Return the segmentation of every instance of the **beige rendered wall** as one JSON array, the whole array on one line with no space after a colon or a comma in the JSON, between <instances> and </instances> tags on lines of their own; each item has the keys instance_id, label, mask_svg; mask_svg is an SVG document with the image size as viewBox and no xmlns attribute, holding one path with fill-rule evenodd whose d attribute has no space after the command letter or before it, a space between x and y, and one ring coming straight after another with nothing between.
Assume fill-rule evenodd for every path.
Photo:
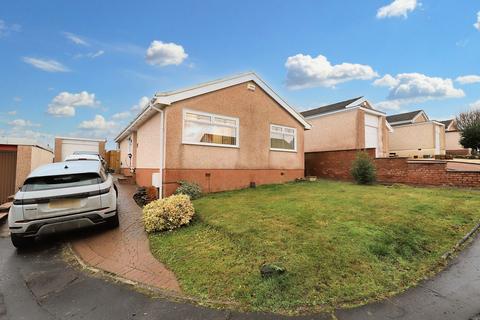
<instances>
[{"instance_id":1,"label":"beige rendered wall","mask_svg":"<svg viewBox=\"0 0 480 320\"><path fill-rule=\"evenodd\" d=\"M414 123L419 123L428 121L428 120L422 113L421 115L417 117L414 121Z\"/></svg>"},{"instance_id":2,"label":"beige rendered wall","mask_svg":"<svg viewBox=\"0 0 480 320\"><path fill-rule=\"evenodd\" d=\"M397 156L406 157L416 157L414 156L422 157L425 155L435 155L435 127L440 126L430 122L426 122L422 123L418 123L394 127L394 131L389 134L389 145L390 153L396 153ZM442 126L441 126L440 136L441 154L445 154L445 133Z\"/></svg>"},{"instance_id":3,"label":"beige rendered wall","mask_svg":"<svg viewBox=\"0 0 480 320\"><path fill-rule=\"evenodd\" d=\"M361 130L357 130L358 114L358 109L354 109L350 111L336 113L315 118L306 119L312 125L312 129L305 131L305 152L307 152L341 150L348 150L357 148L361 148L364 146L359 146L359 136Z\"/></svg>"},{"instance_id":4,"label":"beige rendered wall","mask_svg":"<svg viewBox=\"0 0 480 320\"><path fill-rule=\"evenodd\" d=\"M304 169L304 127L258 86L254 92L247 89L247 83L237 85L175 103L165 109L166 119L166 169L203 169L207 168L224 169ZM194 145L182 144L182 113L185 108L239 118L239 148ZM270 151L270 124L282 125L297 128L297 152Z\"/></svg>"},{"instance_id":5,"label":"beige rendered wall","mask_svg":"<svg viewBox=\"0 0 480 320\"><path fill-rule=\"evenodd\" d=\"M19 145L17 148L17 158L16 173L16 177L15 181L16 191L23 185L24 181L28 175L31 171L31 167L32 147L30 146L25 146Z\"/></svg>"},{"instance_id":6,"label":"beige rendered wall","mask_svg":"<svg viewBox=\"0 0 480 320\"><path fill-rule=\"evenodd\" d=\"M35 169L42 165L48 164L53 162L54 157L54 153L38 147L34 146L25 146L19 145L17 151L17 156L16 177L15 181L16 189L22 186L25 180L30 173Z\"/></svg>"},{"instance_id":7,"label":"beige rendered wall","mask_svg":"<svg viewBox=\"0 0 480 320\"><path fill-rule=\"evenodd\" d=\"M447 150L461 150L465 149L459 142L461 136L459 131L448 131L446 132L445 133L445 141L446 139L445 148Z\"/></svg>"},{"instance_id":8,"label":"beige rendered wall","mask_svg":"<svg viewBox=\"0 0 480 320\"><path fill-rule=\"evenodd\" d=\"M38 167L53 162L54 154L50 151L37 147L33 146L31 150L31 163L30 167L31 171L32 171Z\"/></svg>"},{"instance_id":9,"label":"beige rendered wall","mask_svg":"<svg viewBox=\"0 0 480 320\"><path fill-rule=\"evenodd\" d=\"M144 123L142 125L137 131L137 151L136 168L157 168L157 170L160 166L160 149L161 143L160 139L161 135L160 131L161 129L161 113L157 113Z\"/></svg>"}]
</instances>

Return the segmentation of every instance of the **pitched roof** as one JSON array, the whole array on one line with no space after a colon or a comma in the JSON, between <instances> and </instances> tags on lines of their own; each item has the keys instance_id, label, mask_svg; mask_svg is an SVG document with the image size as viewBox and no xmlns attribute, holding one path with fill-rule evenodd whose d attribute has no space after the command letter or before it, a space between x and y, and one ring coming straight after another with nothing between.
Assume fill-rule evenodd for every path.
<instances>
[{"instance_id":1,"label":"pitched roof","mask_svg":"<svg viewBox=\"0 0 480 320\"><path fill-rule=\"evenodd\" d=\"M253 72L248 72L212 81L195 86L170 92L156 93L147 106L114 140L117 142L124 138L134 126L142 122L153 114L152 111L154 105L167 106L173 103L193 97L222 89L250 81L253 81L293 117L304 126L305 129L310 129L311 125L291 106L270 88L258 75Z\"/></svg>"},{"instance_id":2,"label":"pitched roof","mask_svg":"<svg viewBox=\"0 0 480 320\"><path fill-rule=\"evenodd\" d=\"M415 110L417 111L413 111L399 114L387 116L387 120L390 124L394 124L400 122L409 122L413 121L415 117L421 113L425 113L424 112L423 110Z\"/></svg>"},{"instance_id":3,"label":"pitched roof","mask_svg":"<svg viewBox=\"0 0 480 320\"><path fill-rule=\"evenodd\" d=\"M445 125L445 127L447 127L455 120L453 119L448 119L450 120L437 121Z\"/></svg>"},{"instance_id":4,"label":"pitched roof","mask_svg":"<svg viewBox=\"0 0 480 320\"><path fill-rule=\"evenodd\" d=\"M323 106L313 109L301 112L301 114L305 117L309 117L311 116L323 114L344 109L351 104L358 100L362 98L363 97L358 97L356 98L355 98L343 101L328 105Z\"/></svg>"}]
</instances>

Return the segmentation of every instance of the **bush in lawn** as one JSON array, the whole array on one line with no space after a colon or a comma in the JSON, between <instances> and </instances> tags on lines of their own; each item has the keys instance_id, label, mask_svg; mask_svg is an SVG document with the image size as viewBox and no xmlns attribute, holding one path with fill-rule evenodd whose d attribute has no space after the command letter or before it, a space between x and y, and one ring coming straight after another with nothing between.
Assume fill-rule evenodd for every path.
<instances>
[{"instance_id":1,"label":"bush in lawn","mask_svg":"<svg viewBox=\"0 0 480 320\"><path fill-rule=\"evenodd\" d=\"M173 230L189 223L194 215L194 208L189 196L183 194L173 195L166 198L153 201L143 207L143 219L145 230L149 233L167 230Z\"/></svg>"},{"instance_id":2,"label":"bush in lawn","mask_svg":"<svg viewBox=\"0 0 480 320\"><path fill-rule=\"evenodd\" d=\"M190 196L190 199L194 200L200 197L201 195L201 189L199 185L195 183L182 180L180 181L178 181L178 182L180 186L175 190L174 194L182 194Z\"/></svg>"},{"instance_id":3,"label":"bush in lawn","mask_svg":"<svg viewBox=\"0 0 480 320\"><path fill-rule=\"evenodd\" d=\"M351 170L351 174L357 183L362 184L371 184L375 182L376 178L376 169L374 164L367 152L357 152L356 158L352 164Z\"/></svg>"}]
</instances>

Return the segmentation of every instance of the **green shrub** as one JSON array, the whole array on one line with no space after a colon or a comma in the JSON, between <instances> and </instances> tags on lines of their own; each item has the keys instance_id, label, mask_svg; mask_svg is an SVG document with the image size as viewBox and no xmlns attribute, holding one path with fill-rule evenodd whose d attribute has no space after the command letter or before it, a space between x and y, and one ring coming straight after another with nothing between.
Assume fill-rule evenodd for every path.
<instances>
[{"instance_id":1,"label":"green shrub","mask_svg":"<svg viewBox=\"0 0 480 320\"><path fill-rule=\"evenodd\" d=\"M374 164L367 152L362 151L357 153L356 158L352 164L351 170L351 174L357 183L362 184L371 184L375 182L376 178L376 169Z\"/></svg>"},{"instance_id":2,"label":"green shrub","mask_svg":"<svg viewBox=\"0 0 480 320\"><path fill-rule=\"evenodd\" d=\"M201 195L202 191L199 185L195 183L182 180L178 181L178 182L180 186L175 190L174 194L182 194L187 195L193 200L198 199Z\"/></svg>"},{"instance_id":3,"label":"green shrub","mask_svg":"<svg viewBox=\"0 0 480 320\"><path fill-rule=\"evenodd\" d=\"M175 229L187 224L190 222L194 215L194 208L189 196L183 194L173 195L166 198L153 201L143 207L143 220L145 229L148 233Z\"/></svg>"}]
</instances>

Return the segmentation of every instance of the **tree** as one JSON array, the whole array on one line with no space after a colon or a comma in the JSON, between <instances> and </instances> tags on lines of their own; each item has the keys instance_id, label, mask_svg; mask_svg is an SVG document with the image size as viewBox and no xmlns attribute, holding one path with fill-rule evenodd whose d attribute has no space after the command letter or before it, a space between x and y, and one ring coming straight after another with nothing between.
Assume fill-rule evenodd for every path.
<instances>
[{"instance_id":1,"label":"tree","mask_svg":"<svg viewBox=\"0 0 480 320\"><path fill-rule=\"evenodd\" d=\"M460 113L456 118L456 123L457 127L461 134L460 143L463 147L467 148L471 148L476 154L480 149L480 110L471 110L464 112Z\"/></svg>"}]
</instances>

